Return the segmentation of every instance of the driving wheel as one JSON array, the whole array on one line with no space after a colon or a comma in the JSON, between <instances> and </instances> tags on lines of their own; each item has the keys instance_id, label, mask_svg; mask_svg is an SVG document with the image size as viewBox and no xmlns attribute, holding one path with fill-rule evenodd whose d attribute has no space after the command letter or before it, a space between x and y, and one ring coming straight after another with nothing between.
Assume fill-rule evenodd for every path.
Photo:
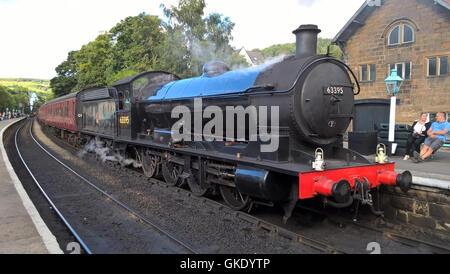
<instances>
[{"instance_id":1,"label":"driving wheel","mask_svg":"<svg viewBox=\"0 0 450 274\"><path fill-rule=\"evenodd\" d=\"M179 184L181 180L180 179L180 174L181 176L183 170L183 166L177 164L169 161L170 160L164 160L162 163L162 171L165 182L170 186L175 186Z\"/></svg>"},{"instance_id":2,"label":"driving wheel","mask_svg":"<svg viewBox=\"0 0 450 274\"><path fill-rule=\"evenodd\" d=\"M251 200L249 196L241 193L237 188L223 185L220 185L220 192L222 197L227 205L232 209L238 211L244 211L250 206Z\"/></svg>"}]
</instances>

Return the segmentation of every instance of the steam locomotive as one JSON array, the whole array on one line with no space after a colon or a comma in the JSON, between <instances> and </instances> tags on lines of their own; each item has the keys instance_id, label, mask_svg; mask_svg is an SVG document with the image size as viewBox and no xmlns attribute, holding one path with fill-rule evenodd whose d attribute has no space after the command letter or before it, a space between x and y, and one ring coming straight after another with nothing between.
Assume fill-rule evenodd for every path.
<instances>
[{"instance_id":1,"label":"steam locomotive","mask_svg":"<svg viewBox=\"0 0 450 274\"><path fill-rule=\"evenodd\" d=\"M171 73L162 71L146 72L120 80L109 87L85 89L51 101L39 108L38 116L39 122L54 128L64 138L77 145L81 146L93 138L99 138L110 148L126 157L135 157L141 164L146 177L162 176L168 185L175 186L187 183L194 195L202 196L212 191L221 195L228 206L235 210L247 210L254 204L267 204L280 203L284 209L284 222L290 217L298 200L320 197L326 205L337 207L347 207L356 202L370 205L374 212L370 191L382 185L398 185L404 192L409 190L412 180L411 173L407 171L401 174L394 173L394 163L374 163L359 154L343 147L343 136L354 116L354 98L359 92L359 84L351 69L344 63L328 55L316 55L317 36L320 31L316 25L302 25L293 32L296 36L296 54L262 66L232 71L223 62L215 61L205 64L201 77L182 79ZM275 149L269 148L275 144Z\"/></svg>"}]
</instances>

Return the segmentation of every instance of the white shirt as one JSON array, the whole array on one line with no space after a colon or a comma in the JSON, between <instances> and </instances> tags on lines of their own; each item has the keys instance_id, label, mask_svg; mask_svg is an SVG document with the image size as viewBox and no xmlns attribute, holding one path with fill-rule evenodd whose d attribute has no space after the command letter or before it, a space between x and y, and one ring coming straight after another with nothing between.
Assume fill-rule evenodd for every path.
<instances>
[{"instance_id":1,"label":"white shirt","mask_svg":"<svg viewBox=\"0 0 450 274\"><path fill-rule=\"evenodd\" d=\"M425 134L425 130L426 130L425 124L421 125L418 121L414 127L414 131L418 132L422 132L422 134Z\"/></svg>"}]
</instances>

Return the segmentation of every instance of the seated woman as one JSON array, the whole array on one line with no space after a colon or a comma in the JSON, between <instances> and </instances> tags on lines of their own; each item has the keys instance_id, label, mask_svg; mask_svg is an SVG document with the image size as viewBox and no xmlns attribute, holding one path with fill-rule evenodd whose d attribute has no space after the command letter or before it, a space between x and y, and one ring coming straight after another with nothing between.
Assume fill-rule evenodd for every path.
<instances>
[{"instance_id":1,"label":"seated woman","mask_svg":"<svg viewBox=\"0 0 450 274\"><path fill-rule=\"evenodd\" d=\"M412 160L416 163L421 162L429 157L443 146L450 131L450 123L446 120L444 112L438 112L436 115L436 122L433 123L427 133L428 135L424 143L424 145L420 153L415 152L414 155L415 156Z\"/></svg>"},{"instance_id":2,"label":"seated woman","mask_svg":"<svg viewBox=\"0 0 450 274\"><path fill-rule=\"evenodd\" d=\"M420 146L423 143L427 136L427 132L431 126L431 122L426 123L427 117L428 117L427 113L422 112L420 115L420 120L415 121L412 126L411 131L408 137L406 148L406 153L404 159L405 160L407 160L414 156L414 151L415 151L419 152Z\"/></svg>"}]
</instances>

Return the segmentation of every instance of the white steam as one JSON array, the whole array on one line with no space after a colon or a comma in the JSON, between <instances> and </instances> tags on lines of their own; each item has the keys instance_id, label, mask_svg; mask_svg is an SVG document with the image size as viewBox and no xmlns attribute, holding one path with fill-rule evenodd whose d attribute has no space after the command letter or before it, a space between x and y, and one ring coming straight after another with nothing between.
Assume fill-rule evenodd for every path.
<instances>
[{"instance_id":1,"label":"white steam","mask_svg":"<svg viewBox=\"0 0 450 274\"><path fill-rule=\"evenodd\" d=\"M113 162L117 162L123 166L127 166L131 165L135 168L138 168L142 166L140 162L134 159L126 158L116 152L112 152L110 148L105 146L105 142L102 141L97 137L89 142L78 152L78 156L81 158L87 153L92 153L96 154L97 158L101 160L103 163L107 161Z\"/></svg>"}]
</instances>

